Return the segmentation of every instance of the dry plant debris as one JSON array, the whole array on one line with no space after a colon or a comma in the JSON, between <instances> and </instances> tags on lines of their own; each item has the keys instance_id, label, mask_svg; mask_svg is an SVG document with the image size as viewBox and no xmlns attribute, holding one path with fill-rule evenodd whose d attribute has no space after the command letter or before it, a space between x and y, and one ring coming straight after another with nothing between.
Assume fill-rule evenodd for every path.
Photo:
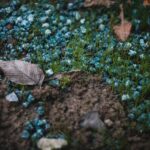
<instances>
[{"instance_id":1,"label":"dry plant debris","mask_svg":"<svg viewBox=\"0 0 150 150\"><path fill-rule=\"evenodd\" d=\"M108 7L108 8L115 3L114 1L110 0L104 0L106 1L102 0L85 0L84 5L85 7L98 6L100 5Z\"/></svg>"},{"instance_id":2,"label":"dry plant debris","mask_svg":"<svg viewBox=\"0 0 150 150\"><path fill-rule=\"evenodd\" d=\"M126 20L124 18L123 6L121 4L120 8L121 10L120 14L121 24L117 25L116 24L113 28L115 33L119 40L123 41L127 40L127 39L129 36L131 32L132 24Z\"/></svg>"},{"instance_id":3,"label":"dry plant debris","mask_svg":"<svg viewBox=\"0 0 150 150\"><path fill-rule=\"evenodd\" d=\"M24 61L16 60L14 61L0 61L0 68L4 73L7 78L11 81L18 84L29 85L38 85L36 84L41 85L43 83L44 77L45 77L43 71L37 66L39 65L29 63Z\"/></svg>"}]
</instances>

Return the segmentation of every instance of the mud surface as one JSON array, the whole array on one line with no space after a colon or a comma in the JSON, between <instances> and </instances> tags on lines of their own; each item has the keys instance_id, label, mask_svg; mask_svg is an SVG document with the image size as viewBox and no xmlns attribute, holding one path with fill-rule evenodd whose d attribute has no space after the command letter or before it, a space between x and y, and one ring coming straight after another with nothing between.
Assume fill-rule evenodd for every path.
<instances>
[{"instance_id":1,"label":"mud surface","mask_svg":"<svg viewBox=\"0 0 150 150\"><path fill-rule=\"evenodd\" d=\"M141 150L148 150L150 146L148 140L150 135L140 135L131 132L127 130L128 126L128 121L125 114L125 111L116 94L112 92L111 88L104 84L100 78L95 75L91 75L79 72L66 75L71 79L71 83L69 87L65 89L54 88L50 88L46 86L40 89L36 87L33 91L33 93L38 100L45 96L46 99L45 104L46 113L45 116L51 123L53 127L56 131L60 131L71 135L71 140L74 141L69 149L85 149L116 149L113 141L123 139L120 148L122 149ZM23 129L24 123L28 120L34 119L36 116L35 110L37 105L36 103L32 105L26 109L19 103L16 104L7 102L2 95L4 88L0 88L1 95L0 106L0 150L25 150L30 149L34 145L30 141L26 141L22 140L20 136ZM82 128L80 124L84 115L90 112L98 112L101 120L105 123L106 128L105 134L98 131ZM106 122L107 119L111 120L111 124L109 126Z\"/></svg>"}]
</instances>

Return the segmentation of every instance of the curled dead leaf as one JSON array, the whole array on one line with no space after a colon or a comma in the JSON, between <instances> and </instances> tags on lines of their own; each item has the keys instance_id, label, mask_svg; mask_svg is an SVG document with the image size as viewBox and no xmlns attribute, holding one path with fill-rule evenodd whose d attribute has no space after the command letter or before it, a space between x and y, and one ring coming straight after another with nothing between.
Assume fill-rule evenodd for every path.
<instances>
[{"instance_id":1,"label":"curled dead leaf","mask_svg":"<svg viewBox=\"0 0 150 150\"><path fill-rule=\"evenodd\" d=\"M45 77L43 71L37 66L39 65L29 63L24 61L19 60L15 60L13 61L0 61L0 70L2 70L7 78L11 81L18 84L29 85L38 85L36 84L40 85L42 84Z\"/></svg>"},{"instance_id":2,"label":"curled dead leaf","mask_svg":"<svg viewBox=\"0 0 150 150\"><path fill-rule=\"evenodd\" d=\"M99 5L106 6L108 8L115 3L114 1L110 0L85 0L84 5L86 7L96 6Z\"/></svg>"}]
</instances>

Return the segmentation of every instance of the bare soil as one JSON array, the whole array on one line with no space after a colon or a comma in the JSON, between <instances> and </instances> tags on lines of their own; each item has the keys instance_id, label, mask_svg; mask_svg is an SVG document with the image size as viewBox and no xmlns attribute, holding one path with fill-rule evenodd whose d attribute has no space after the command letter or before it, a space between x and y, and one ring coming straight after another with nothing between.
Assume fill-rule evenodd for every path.
<instances>
[{"instance_id":1,"label":"bare soil","mask_svg":"<svg viewBox=\"0 0 150 150\"><path fill-rule=\"evenodd\" d=\"M41 87L43 88L35 87L32 91L37 100L46 99L45 104L46 113L44 117L50 121L55 131L60 131L69 134L71 139L72 143L68 149L72 150L73 149L77 150L100 149L104 150L111 149L116 149L114 142L116 140L122 140L121 144L121 149L130 150L148 150L150 146L150 139L148 134L139 134L132 132L128 130L128 122L125 111L123 105L119 101L118 97L112 90L109 86L105 85L101 79L101 78L96 75L91 75L84 73L75 72L73 73L64 74L64 76L68 76L71 80L70 86L64 89L57 88L46 86ZM24 126L24 123L29 120L34 119L36 116L35 110L37 106L37 103L32 104L29 108L26 109L22 107L21 103L11 103L7 102L4 98L6 87L0 83L0 97L1 95L0 104L0 150L30 150L33 145L32 141L27 141L23 140L20 136ZM84 115L88 113L94 111L98 112L102 121L109 119L114 123L109 127L106 125L107 130L107 134L102 134L96 131L85 129L80 126L80 123Z\"/></svg>"}]
</instances>

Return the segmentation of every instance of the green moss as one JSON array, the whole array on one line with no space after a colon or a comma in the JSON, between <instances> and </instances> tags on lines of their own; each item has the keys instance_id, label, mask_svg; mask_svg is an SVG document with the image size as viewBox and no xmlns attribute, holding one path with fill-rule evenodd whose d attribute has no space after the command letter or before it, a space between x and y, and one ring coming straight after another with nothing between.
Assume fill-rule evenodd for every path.
<instances>
[{"instance_id":1,"label":"green moss","mask_svg":"<svg viewBox=\"0 0 150 150\"><path fill-rule=\"evenodd\" d=\"M60 85L62 89L66 88L67 87L71 84L71 80L69 76L65 76L61 78L60 81Z\"/></svg>"},{"instance_id":2,"label":"green moss","mask_svg":"<svg viewBox=\"0 0 150 150\"><path fill-rule=\"evenodd\" d=\"M60 61L53 61L50 66L51 69L52 67L53 72L56 73L60 72L61 68L61 66Z\"/></svg>"}]
</instances>

